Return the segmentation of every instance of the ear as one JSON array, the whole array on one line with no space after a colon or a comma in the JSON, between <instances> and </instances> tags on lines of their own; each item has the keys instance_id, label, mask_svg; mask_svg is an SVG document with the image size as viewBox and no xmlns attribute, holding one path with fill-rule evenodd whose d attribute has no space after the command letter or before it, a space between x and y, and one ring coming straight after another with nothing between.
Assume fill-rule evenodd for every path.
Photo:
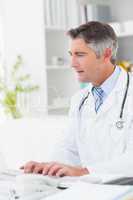
<instances>
[{"instance_id":1,"label":"ear","mask_svg":"<svg viewBox=\"0 0 133 200\"><path fill-rule=\"evenodd\" d=\"M105 48L105 51L103 55L104 57L104 61L106 62L110 61L110 60L112 56L112 52L111 48L107 48L106 50Z\"/></svg>"}]
</instances>

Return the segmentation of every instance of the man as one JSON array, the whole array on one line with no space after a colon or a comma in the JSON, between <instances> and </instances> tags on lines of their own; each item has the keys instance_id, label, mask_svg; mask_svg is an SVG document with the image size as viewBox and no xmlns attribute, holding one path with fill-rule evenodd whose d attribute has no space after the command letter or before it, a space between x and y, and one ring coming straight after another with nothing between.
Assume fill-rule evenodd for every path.
<instances>
[{"instance_id":1,"label":"man","mask_svg":"<svg viewBox=\"0 0 133 200\"><path fill-rule=\"evenodd\" d=\"M71 43L69 53L71 57L71 64L75 71L80 82L88 82L89 86L77 93L72 99L69 120L69 125L62 143L58 144L53 157L54 162L45 163L31 162L28 163L23 167L25 172L41 173L45 175L60 176L80 176L91 173L110 173L130 175L133 174L133 161L132 157L133 153L133 130L132 126L133 120L133 114L132 110L133 102L133 93L131 80L128 76L127 72L115 65L116 59L116 55L118 46L117 42L117 38L112 28L107 24L101 23L96 21L92 21L82 25L77 28L69 30L68 33L71 39Z\"/></svg>"}]
</instances>

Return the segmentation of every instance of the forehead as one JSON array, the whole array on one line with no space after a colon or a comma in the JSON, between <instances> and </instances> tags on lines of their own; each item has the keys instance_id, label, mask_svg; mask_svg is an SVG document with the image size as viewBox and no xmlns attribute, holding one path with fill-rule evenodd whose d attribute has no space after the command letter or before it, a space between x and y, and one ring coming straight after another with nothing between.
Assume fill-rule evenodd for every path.
<instances>
[{"instance_id":1,"label":"forehead","mask_svg":"<svg viewBox=\"0 0 133 200\"><path fill-rule=\"evenodd\" d=\"M76 51L79 50L77 51L84 50L89 50L90 48L89 49L89 44L88 44L81 38L77 38L75 39L71 39L69 45L70 50L72 51Z\"/></svg>"}]
</instances>

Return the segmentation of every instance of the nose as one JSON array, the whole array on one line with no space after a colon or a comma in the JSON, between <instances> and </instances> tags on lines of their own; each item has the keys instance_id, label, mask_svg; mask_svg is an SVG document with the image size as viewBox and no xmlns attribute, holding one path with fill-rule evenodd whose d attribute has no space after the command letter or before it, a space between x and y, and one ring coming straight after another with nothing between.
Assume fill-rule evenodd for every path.
<instances>
[{"instance_id":1,"label":"nose","mask_svg":"<svg viewBox=\"0 0 133 200\"><path fill-rule=\"evenodd\" d=\"M71 55L71 66L72 68L76 68L79 64L76 58L77 57L73 55L72 57Z\"/></svg>"}]
</instances>

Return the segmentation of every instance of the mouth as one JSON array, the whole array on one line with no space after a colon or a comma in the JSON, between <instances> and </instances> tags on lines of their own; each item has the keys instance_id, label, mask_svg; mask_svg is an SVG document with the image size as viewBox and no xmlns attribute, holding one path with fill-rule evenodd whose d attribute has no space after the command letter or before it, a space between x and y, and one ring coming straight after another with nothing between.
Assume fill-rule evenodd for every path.
<instances>
[{"instance_id":1,"label":"mouth","mask_svg":"<svg viewBox=\"0 0 133 200\"><path fill-rule=\"evenodd\" d=\"M75 71L78 73L83 73L85 71Z\"/></svg>"}]
</instances>

